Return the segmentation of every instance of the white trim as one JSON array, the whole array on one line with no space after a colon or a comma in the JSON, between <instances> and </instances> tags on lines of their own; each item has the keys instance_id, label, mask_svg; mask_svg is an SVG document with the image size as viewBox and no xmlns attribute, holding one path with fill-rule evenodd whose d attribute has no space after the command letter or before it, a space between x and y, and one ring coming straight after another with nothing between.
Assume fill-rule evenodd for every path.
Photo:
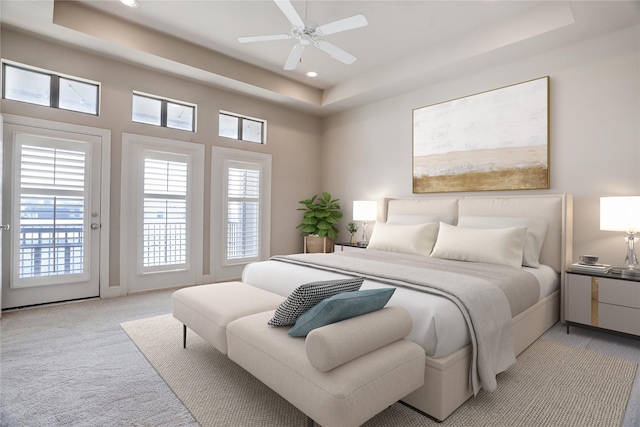
<instances>
[{"instance_id":1,"label":"white trim","mask_svg":"<svg viewBox=\"0 0 640 427\"><path fill-rule=\"evenodd\" d=\"M101 156L101 199L100 216L101 220L100 239L100 298L108 298L123 295L120 286L109 286L109 273L110 261L109 257L110 239L110 182L111 130L85 126L65 123L14 115L4 115L4 124L7 124L53 130L90 135L100 138L102 151Z\"/></svg>"},{"instance_id":2,"label":"white trim","mask_svg":"<svg viewBox=\"0 0 640 427\"><path fill-rule=\"evenodd\" d=\"M271 220L270 215L272 158L270 154L258 153L249 151L212 146L211 206L210 270L213 281L219 281L239 278L247 262L225 263L226 244L223 237L225 228L224 220L226 216L225 209L226 192L224 175L226 161L232 161L259 164L261 169L260 182L260 237L259 260L267 260L270 256L270 228Z\"/></svg>"},{"instance_id":3,"label":"white trim","mask_svg":"<svg viewBox=\"0 0 640 427\"><path fill-rule=\"evenodd\" d=\"M204 193L204 146L200 144L134 134L123 133L122 142L121 236L120 241L120 281L127 293L202 283L202 266L203 235L197 231L203 229ZM137 270L138 262L138 220L125 220L129 218L138 218L139 175L140 163L143 150L162 151L184 155L190 158L191 169L190 173L190 186L188 200L190 216L190 243L189 247L190 261L189 270L162 271L139 274Z\"/></svg>"}]
</instances>

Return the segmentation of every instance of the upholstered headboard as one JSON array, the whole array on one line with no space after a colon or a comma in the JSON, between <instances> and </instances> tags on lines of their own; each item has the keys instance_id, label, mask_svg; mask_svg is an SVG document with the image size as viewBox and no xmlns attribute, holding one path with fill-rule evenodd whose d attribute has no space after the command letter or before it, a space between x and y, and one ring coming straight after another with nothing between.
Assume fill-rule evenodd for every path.
<instances>
[{"instance_id":1,"label":"upholstered headboard","mask_svg":"<svg viewBox=\"0 0 640 427\"><path fill-rule=\"evenodd\" d=\"M385 223L390 216L407 215L422 215L436 217L454 217L453 224L457 224L457 218L464 216L484 216L538 218L547 221L547 231L540 255L540 262L550 266L564 277L564 271L571 264L572 254L571 246L572 242L572 196L565 194L558 195L508 196L501 196L497 197L485 196L397 199L385 199L382 219Z\"/></svg>"}]
</instances>

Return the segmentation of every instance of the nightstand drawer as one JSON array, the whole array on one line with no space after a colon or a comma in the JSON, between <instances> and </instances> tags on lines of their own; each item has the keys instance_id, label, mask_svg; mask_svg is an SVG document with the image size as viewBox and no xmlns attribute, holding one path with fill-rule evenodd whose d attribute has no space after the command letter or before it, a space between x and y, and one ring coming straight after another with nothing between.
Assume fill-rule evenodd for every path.
<instances>
[{"instance_id":1,"label":"nightstand drawer","mask_svg":"<svg viewBox=\"0 0 640 427\"><path fill-rule=\"evenodd\" d=\"M599 278L599 302L604 303L633 308L640 309L640 283L633 281L616 280L604 278Z\"/></svg>"},{"instance_id":2,"label":"nightstand drawer","mask_svg":"<svg viewBox=\"0 0 640 427\"><path fill-rule=\"evenodd\" d=\"M604 304L600 303L598 306L599 316L598 327L636 335L640 335L640 309L625 307L616 305Z\"/></svg>"},{"instance_id":3,"label":"nightstand drawer","mask_svg":"<svg viewBox=\"0 0 640 427\"><path fill-rule=\"evenodd\" d=\"M359 250L366 249L366 245L359 244L343 243L336 243L334 244L335 250L335 252L348 251Z\"/></svg>"}]
</instances>

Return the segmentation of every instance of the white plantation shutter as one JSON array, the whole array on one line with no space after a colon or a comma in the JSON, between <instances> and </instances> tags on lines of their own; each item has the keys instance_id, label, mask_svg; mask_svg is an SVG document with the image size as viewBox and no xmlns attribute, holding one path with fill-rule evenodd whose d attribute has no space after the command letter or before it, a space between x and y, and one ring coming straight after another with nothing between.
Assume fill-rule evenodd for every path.
<instances>
[{"instance_id":1,"label":"white plantation shutter","mask_svg":"<svg viewBox=\"0 0 640 427\"><path fill-rule=\"evenodd\" d=\"M260 164L231 161L227 161L225 166L226 174L226 261L231 262L245 262L258 259L260 244L260 179L261 169Z\"/></svg>"},{"instance_id":2,"label":"white plantation shutter","mask_svg":"<svg viewBox=\"0 0 640 427\"><path fill-rule=\"evenodd\" d=\"M142 154L144 159L143 176L143 196L141 222L142 239L141 262L142 271L166 270L167 265L173 268L186 268L188 261L188 231L187 222L188 214L187 210L188 184L188 164L186 156L156 152L146 151Z\"/></svg>"},{"instance_id":3,"label":"white plantation shutter","mask_svg":"<svg viewBox=\"0 0 640 427\"><path fill-rule=\"evenodd\" d=\"M16 147L18 159L17 172L19 176L17 187L19 225L17 231L16 240L18 260L15 287L39 284L52 284L84 280L88 275L85 259L87 244L85 237L85 222L89 193L87 166L89 151L88 145L66 141L57 143L55 147L48 143L37 144L36 138L30 137L31 143L27 144L18 143Z\"/></svg>"},{"instance_id":4,"label":"white plantation shutter","mask_svg":"<svg viewBox=\"0 0 640 427\"><path fill-rule=\"evenodd\" d=\"M120 256L121 285L131 292L143 291L202 283L203 257L204 168L206 147L202 144L124 133L123 137L122 160L122 188Z\"/></svg>"}]
</instances>

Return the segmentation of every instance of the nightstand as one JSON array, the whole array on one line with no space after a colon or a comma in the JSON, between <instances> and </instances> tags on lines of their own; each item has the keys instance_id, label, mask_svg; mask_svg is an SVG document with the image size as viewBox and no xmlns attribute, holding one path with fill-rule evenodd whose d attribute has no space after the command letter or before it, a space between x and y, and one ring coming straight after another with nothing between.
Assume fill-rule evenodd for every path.
<instances>
[{"instance_id":1,"label":"nightstand","mask_svg":"<svg viewBox=\"0 0 640 427\"><path fill-rule=\"evenodd\" d=\"M361 249L366 249L367 245L367 243L358 243L354 244L350 243L346 242L348 243L335 243L334 246L335 247L334 251L336 252L341 251L345 251Z\"/></svg>"},{"instance_id":2,"label":"nightstand","mask_svg":"<svg viewBox=\"0 0 640 427\"><path fill-rule=\"evenodd\" d=\"M626 277L612 270L604 274L567 271L567 279L565 291L567 334L570 326L582 326L631 335L640 338L640 277Z\"/></svg>"}]
</instances>

